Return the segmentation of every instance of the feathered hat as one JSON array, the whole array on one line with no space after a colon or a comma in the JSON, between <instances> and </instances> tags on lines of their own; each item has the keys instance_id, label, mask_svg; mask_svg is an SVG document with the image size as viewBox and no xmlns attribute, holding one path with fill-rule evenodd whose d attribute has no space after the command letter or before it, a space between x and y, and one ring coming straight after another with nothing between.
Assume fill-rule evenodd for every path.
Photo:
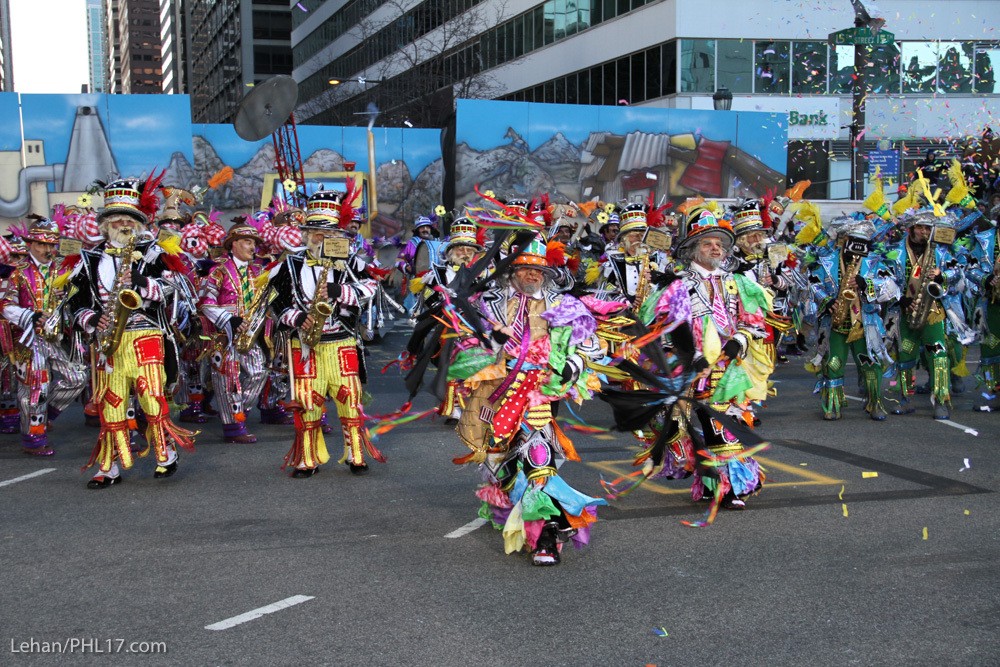
<instances>
[{"instance_id":1,"label":"feathered hat","mask_svg":"<svg viewBox=\"0 0 1000 667\"><path fill-rule=\"evenodd\" d=\"M58 225L50 219L38 216L34 216L33 220L22 237L25 242L37 242L55 245L59 243L61 234Z\"/></svg>"},{"instance_id":2,"label":"feathered hat","mask_svg":"<svg viewBox=\"0 0 1000 667\"><path fill-rule=\"evenodd\" d=\"M633 202L626 205L620 214L620 225L616 240L620 240L626 235L633 232L645 232L648 227L647 211L646 206L641 203Z\"/></svg>"},{"instance_id":3,"label":"feathered hat","mask_svg":"<svg viewBox=\"0 0 1000 667\"><path fill-rule=\"evenodd\" d=\"M165 170L157 176L151 174L144 182L137 178L125 178L114 181L104 187L104 206L97 215L98 224L107 217L116 214L122 214L127 215L144 224L148 224L155 215L159 207L158 189L165 174Z\"/></svg>"},{"instance_id":4,"label":"feathered hat","mask_svg":"<svg viewBox=\"0 0 1000 667\"><path fill-rule=\"evenodd\" d=\"M678 247L682 251L692 247L702 238L713 236L721 237L730 249L736 240L730 222L720 217L721 211L709 202L689 207L686 213L686 231Z\"/></svg>"}]
</instances>

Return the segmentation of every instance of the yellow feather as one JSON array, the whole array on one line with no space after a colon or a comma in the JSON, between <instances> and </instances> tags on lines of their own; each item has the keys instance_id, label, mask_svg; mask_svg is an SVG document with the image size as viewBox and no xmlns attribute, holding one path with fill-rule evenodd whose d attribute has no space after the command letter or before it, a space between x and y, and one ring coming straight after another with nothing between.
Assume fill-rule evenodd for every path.
<instances>
[{"instance_id":1,"label":"yellow feather","mask_svg":"<svg viewBox=\"0 0 1000 667\"><path fill-rule=\"evenodd\" d=\"M949 191L946 196L946 202L958 205L966 209L974 209L977 204L976 199L972 196L959 162L956 158L948 169L948 177L953 187Z\"/></svg>"},{"instance_id":2,"label":"yellow feather","mask_svg":"<svg viewBox=\"0 0 1000 667\"><path fill-rule=\"evenodd\" d=\"M55 289L62 289L66 284L69 280L72 273L72 271L66 271L52 280L52 284Z\"/></svg>"},{"instance_id":3,"label":"yellow feather","mask_svg":"<svg viewBox=\"0 0 1000 667\"><path fill-rule=\"evenodd\" d=\"M881 178L876 178L874 181L876 186L872 193L863 201L863 206L870 210L880 217L886 220L890 219L891 215L886 203L883 185Z\"/></svg>"},{"instance_id":4,"label":"yellow feather","mask_svg":"<svg viewBox=\"0 0 1000 667\"><path fill-rule=\"evenodd\" d=\"M409 290L414 294L419 294L423 290L425 285L423 280L420 276L416 276L409 281Z\"/></svg>"},{"instance_id":5,"label":"yellow feather","mask_svg":"<svg viewBox=\"0 0 1000 667\"><path fill-rule=\"evenodd\" d=\"M254 279L254 289L259 290L263 288L267 283L269 279L269 272L263 272L258 277Z\"/></svg>"},{"instance_id":6,"label":"yellow feather","mask_svg":"<svg viewBox=\"0 0 1000 667\"><path fill-rule=\"evenodd\" d=\"M586 268L584 276L584 283L587 285L591 285L596 282L600 274L600 264L595 261L590 261Z\"/></svg>"},{"instance_id":7,"label":"yellow feather","mask_svg":"<svg viewBox=\"0 0 1000 667\"><path fill-rule=\"evenodd\" d=\"M157 239L157 244L166 254L173 255L178 255L181 250L181 235L174 233L165 233L162 230Z\"/></svg>"}]
</instances>

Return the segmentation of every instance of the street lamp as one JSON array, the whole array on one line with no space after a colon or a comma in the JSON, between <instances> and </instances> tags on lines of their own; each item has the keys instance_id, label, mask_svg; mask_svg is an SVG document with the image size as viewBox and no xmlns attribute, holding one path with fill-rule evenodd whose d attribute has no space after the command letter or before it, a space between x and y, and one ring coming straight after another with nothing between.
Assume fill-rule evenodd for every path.
<instances>
[{"instance_id":1,"label":"street lamp","mask_svg":"<svg viewBox=\"0 0 1000 667\"><path fill-rule=\"evenodd\" d=\"M356 82L362 85L384 83L385 79L375 79L363 77L346 78L332 77L328 81L328 85L335 86L348 82Z\"/></svg>"},{"instance_id":2,"label":"street lamp","mask_svg":"<svg viewBox=\"0 0 1000 667\"><path fill-rule=\"evenodd\" d=\"M713 95L712 99L714 109L720 111L727 111L731 110L733 98L731 91L727 88L723 87L718 89Z\"/></svg>"}]
</instances>

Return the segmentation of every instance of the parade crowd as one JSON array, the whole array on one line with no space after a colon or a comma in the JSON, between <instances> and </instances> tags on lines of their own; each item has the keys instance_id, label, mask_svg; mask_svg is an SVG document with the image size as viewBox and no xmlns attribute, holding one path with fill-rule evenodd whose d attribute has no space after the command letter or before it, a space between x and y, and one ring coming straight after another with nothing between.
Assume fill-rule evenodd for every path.
<instances>
[{"instance_id":1,"label":"parade crowd","mask_svg":"<svg viewBox=\"0 0 1000 667\"><path fill-rule=\"evenodd\" d=\"M337 462L355 475L365 475L398 425L437 415L454 427L464 451L452 461L479 469L480 516L501 531L506 553L526 552L534 565L557 565L564 544L586 545L599 508L651 478L691 479L691 500L704 503L704 518L689 525L708 526L720 509L739 510L766 482L754 454L766 445L756 433L764 403L775 400L771 375L794 354L816 375L817 419L841 420L847 383L856 381L869 418L880 422L921 409L939 420L951 418L953 393L977 393L977 410L1000 411L1000 268L997 245L1000 193L978 192L957 160L931 178L922 172L890 202L879 181L860 212L827 216L803 195L809 183L727 205L694 197L675 207L655 200L574 202L552 193L523 197L484 192L455 215L442 207L414 222L411 237L390 262L380 261L389 239L367 239L358 232L365 220L358 191L319 190L299 209L280 203L221 225L218 213L201 211L197 194L162 183L155 175L102 184L102 208L57 206L47 218L31 216L0 239L0 347L0 432L19 434L25 455L44 457L55 453L47 425L78 400L90 425L100 428L87 466L95 470L86 487L99 490L118 485L139 456L155 457L154 478L171 477L197 437L252 447L254 422L290 425L283 469L293 478L312 478L331 458L326 438L339 428L343 447ZM605 483L600 498L577 491L559 474L566 462L580 460L568 432L598 429L581 417L580 405L596 398L609 404L616 430L639 446L633 474ZM391 368L367 369L365 351L395 317L411 323L413 332ZM372 415L365 386L372 371L399 374L411 399L390 414ZM435 395L436 408L418 413L411 402L423 390ZM978 368L965 364L969 348L979 345ZM844 373L853 358L857 379Z\"/></svg>"}]
</instances>

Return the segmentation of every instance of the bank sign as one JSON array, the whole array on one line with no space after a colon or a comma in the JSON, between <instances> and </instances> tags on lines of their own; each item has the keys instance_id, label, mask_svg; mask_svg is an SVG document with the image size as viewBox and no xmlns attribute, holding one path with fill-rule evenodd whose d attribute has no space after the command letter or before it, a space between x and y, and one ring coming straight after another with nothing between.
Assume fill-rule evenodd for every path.
<instances>
[{"instance_id":1,"label":"bank sign","mask_svg":"<svg viewBox=\"0 0 1000 667\"><path fill-rule=\"evenodd\" d=\"M836 97L790 97L744 96L736 95L733 100L732 111L755 111L787 114L788 140L837 140L840 134L840 99ZM712 99L703 100L699 97L692 97L692 108L712 109Z\"/></svg>"}]
</instances>

